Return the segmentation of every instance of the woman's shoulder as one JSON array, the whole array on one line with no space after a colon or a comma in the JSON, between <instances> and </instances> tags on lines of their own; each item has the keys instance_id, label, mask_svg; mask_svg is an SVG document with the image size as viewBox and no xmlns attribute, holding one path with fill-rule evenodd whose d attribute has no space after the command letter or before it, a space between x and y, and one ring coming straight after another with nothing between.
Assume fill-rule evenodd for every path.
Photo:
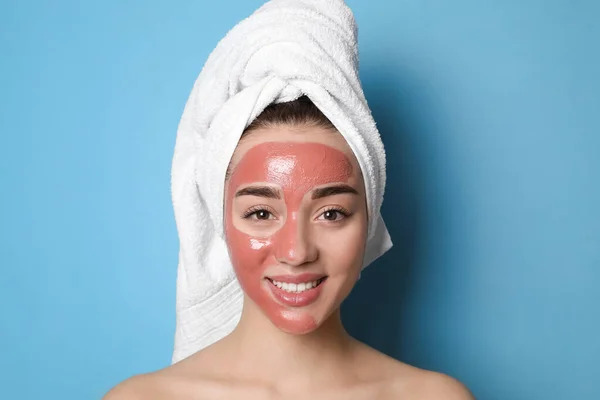
<instances>
[{"instance_id":1,"label":"woman's shoulder","mask_svg":"<svg viewBox=\"0 0 600 400\"><path fill-rule=\"evenodd\" d=\"M190 380L183 374L181 374L178 367L172 365L160 370L143 374L133 376L120 383L110 390L102 400L137 400L139 399L150 400L172 399L176 391L185 390L190 384Z\"/></svg>"},{"instance_id":2,"label":"woman's shoulder","mask_svg":"<svg viewBox=\"0 0 600 400\"><path fill-rule=\"evenodd\" d=\"M180 398L190 398L191 394L198 393L199 389L203 392L212 388L210 376L205 376L201 371L210 371L209 365L204 362L204 357L197 357L202 354L197 354L177 363L156 371L133 376L120 383L108 392L102 400L135 400L139 399L150 400L156 400Z\"/></svg>"},{"instance_id":3,"label":"woman's shoulder","mask_svg":"<svg viewBox=\"0 0 600 400\"><path fill-rule=\"evenodd\" d=\"M408 397L415 400L428 400L432 399L441 400L474 400L473 396L466 386L458 380L442 373L427 370L417 369L408 380L406 375L399 375L392 381L391 388L394 395L389 398L403 398Z\"/></svg>"},{"instance_id":4,"label":"woman's shoulder","mask_svg":"<svg viewBox=\"0 0 600 400\"><path fill-rule=\"evenodd\" d=\"M102 400L125 400L150 399L157 398L151 396L152 389L156 384L156 378L151 374L143 374L139 375L136 375L125 380L114 387L104 396Z\"/></svg>"},{"instance_id":5,"label":"woman's shoulder","mask_svg":"<svg viewBox=\"0 0 600 400\"><path fill-rule=\"evenodd\" d=\"M408 398L416 400L474 400L473 395L462 382L443 373L422 369L397 360L369 347L365 354L366 365L370 365L371 371L377 373L385 381L382 398L389 399L395 399Z\"/></svg>"}]
</instances>

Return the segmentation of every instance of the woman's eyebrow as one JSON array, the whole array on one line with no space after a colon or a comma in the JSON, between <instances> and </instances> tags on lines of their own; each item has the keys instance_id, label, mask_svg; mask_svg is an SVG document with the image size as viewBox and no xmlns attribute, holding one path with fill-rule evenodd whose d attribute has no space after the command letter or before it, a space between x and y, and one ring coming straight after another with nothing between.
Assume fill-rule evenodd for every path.
<instances>
[{"instance_id":1,"label":"woman's eyebrow","mask_svg":"<svg viewBox=\"0 0 600 400\"><path fill-rule=\"evenodd\" d=\"M314 189L312 193L312 200L314 200L329 196L341 194L346 194L346 193L358 195L358 192L352 187L348 185L342 184L326 187L322 188Z\"/></svg>"},{"instance_id":2,"label":"woman's eyebrow","mask_svg":"<svg viewBox=\"0 0 600 400\"><path fill-rule=\"evenodd\" d=\"M277 189L267 186L249 186L251 187L246 187L237 191L234 197L238 197L247 195L270 198L273 199L280 199L281 197L279 192Z\"/></svg>"}]
</instances>

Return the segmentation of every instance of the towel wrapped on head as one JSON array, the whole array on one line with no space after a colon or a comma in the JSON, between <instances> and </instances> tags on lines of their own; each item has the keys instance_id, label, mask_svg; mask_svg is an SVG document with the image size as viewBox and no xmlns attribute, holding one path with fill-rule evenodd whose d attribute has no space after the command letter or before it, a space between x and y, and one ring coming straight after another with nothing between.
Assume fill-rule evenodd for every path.
<instances>
[{"instance_id":1,"label":"towel wrapped on head","mask_svg":"<svg viewBox=\"0 0 600 400\"><path fill-rule=\"evenodd\" d=\"M229 259L223 224L223 201L225 176L231 157L244 130L269 104L292 101L306 94L344 137L357 158L364 178L369 222L364 267L386 252L392 244L380 212L386 180L384 148L362 90L358 74L357 28L352 12L342 0L271 0L233 28L218 44L209 57L193 87L179 124L172 167L172 198L180 243L177 282L175 350L171 361L176 362L217 341L231 332L239 321L242 307L243 295Z\"/></svg>"}]
</instances>

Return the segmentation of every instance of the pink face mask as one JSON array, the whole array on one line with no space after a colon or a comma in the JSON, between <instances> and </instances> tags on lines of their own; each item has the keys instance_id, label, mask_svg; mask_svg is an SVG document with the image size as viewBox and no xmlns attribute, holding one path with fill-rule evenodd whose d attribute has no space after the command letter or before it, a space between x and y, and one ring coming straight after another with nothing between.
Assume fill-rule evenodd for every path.
<instances>
[{"instance_id":1,"label":"pink face mask","mask_svg":"<svg viewBox=\"0 0 600 400\"><path fill-rule=\"evenodd\" d=\"M314 215L310 205L319 190L321 196L327 196L326 187L337 187L337 193L357 193L348 183L353 173L352 164L343 152L320 143L276 142L267 142L255 146L246 153L235 168L228 182L225 215L225 228L231 260L240 283L247 296L258 305L272 322L283 331L300 334L314 329L317 323L310 310L319 306L326 277L324 271L316 267L319 256L318 230L325 225L329 236L334 228L337 210L321 211L321 215Z\"/></svg>"}]
</instances>

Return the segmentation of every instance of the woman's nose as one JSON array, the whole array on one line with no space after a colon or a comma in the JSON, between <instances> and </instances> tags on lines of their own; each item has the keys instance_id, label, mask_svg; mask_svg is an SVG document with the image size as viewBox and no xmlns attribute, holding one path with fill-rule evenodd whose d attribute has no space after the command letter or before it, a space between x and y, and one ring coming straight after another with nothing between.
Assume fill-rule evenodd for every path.
<instances>
[{"instance_id":1,"label":"woman's nose","mask_svg":"<svg viewBox=\"0 0 600 400\"><path fill-rule=\"evenodd\" d=\"M291 218L288 218L283 226L276 236L274 245L275 251L275 257L278 262L294 266L297 266L317 260L317 249L310 235L309 227L305 224L298 220L297 215L292 215Z\"/></svg>"}]
</instances>

